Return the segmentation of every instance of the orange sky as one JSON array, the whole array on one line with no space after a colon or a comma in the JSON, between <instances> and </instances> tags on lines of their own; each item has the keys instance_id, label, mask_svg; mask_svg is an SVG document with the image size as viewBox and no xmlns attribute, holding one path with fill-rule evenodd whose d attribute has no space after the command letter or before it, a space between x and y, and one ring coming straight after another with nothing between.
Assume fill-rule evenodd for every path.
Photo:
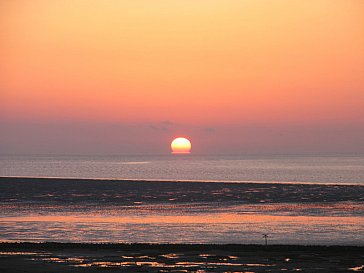
<instances>
[{"instance_id":1,"label":"orange sky","mask_svg":"<svg viewBox=\"0 0 364 273\"><path fill-rule=\"evenodd\" d=\"M264 125L282 128L301 125L319 128L323 126L358 126L364 124L364 1L360 0L250 0L149 1L35 0L0 1L0 121L7 124L24 123L52 123L103 124L159 124L167 121L171 124L179 124L191 134L201 137L193 128L222 128L233 131L240 126ZM363 130L355 129L352 138L356 140L364 134ZM185 131L180 128L164 136L168 138ZM245 135L240 135L230 141L237 143ZM229 134L219 136L226 139Z\"/></svg>"}]
</instances>

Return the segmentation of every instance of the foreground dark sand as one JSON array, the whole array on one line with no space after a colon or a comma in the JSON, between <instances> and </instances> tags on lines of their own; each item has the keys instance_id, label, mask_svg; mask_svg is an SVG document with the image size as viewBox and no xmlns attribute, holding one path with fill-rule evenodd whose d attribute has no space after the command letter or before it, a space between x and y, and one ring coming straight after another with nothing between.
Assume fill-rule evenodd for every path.
<instances>
[{"instance_id":1,"label":"foreground dark sand","mask_svg":"<svg viewBox=\"0 0 364 273\"><path fill-rule=\"evenodd\" d=\"M247 272L364 272L364 247L332 246L328 247L319 246L272 245L267 247L259 245L194 245L168 244L82 244L48 243L0 243L0 273L13 272L129 272Z\"/></svg>"}]
</instances>

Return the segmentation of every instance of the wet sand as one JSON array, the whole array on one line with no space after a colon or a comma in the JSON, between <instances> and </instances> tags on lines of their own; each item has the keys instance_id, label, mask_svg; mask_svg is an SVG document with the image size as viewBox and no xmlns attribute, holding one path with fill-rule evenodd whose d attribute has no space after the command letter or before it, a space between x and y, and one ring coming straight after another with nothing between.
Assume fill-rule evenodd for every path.
<instances>
[{"instance_id":1,"label":"wet sand","mask_svg":"<svg viewBox=\"0 0 364 273\"><path fill-rule=\"evenodd\" d=\"M348 246L307 246L285 245L231 245L163 244L86 244L64 243L0 243L0 272L4 273L29 272L170 272L257 272L364 272L364 247Z\"/></svg>"},{"instance_id":2,"label":"wet sand","mask_svg":"<svg viewBox=\"0 0 364 273\"><path fill-rule=\"evenodd\" d=\"M169 203L189 204L194 203L233 203L246 204L269 203L298 203L343 202L364 202L364 184L305 184L293 182L289 183L285 182L279 183L270 182L260 183L249 182L243 183L219 182L191 182L169 181L146 181L95 179L38 178L14 177L0 177L0 203L28 203L62 204L73 205L77 204L98 205L116 204L120 206L140 204Z\"/></svg>"},{"instance_id":3,"label":"wet sand","mask_svg":"<svg viewBox=\"0 0 364 273\"><path fill-rule=\"evenodd\" d=\"M270 234L270 244L334 245L364 245L364 185L341 185L268 183L236 183L144 181L115 180L0 177L0 242L52 242L75 243L172 243L227 244L231 243L246 244L259 244L263 242L262 233Z\"/></svg>"}]
</instances>

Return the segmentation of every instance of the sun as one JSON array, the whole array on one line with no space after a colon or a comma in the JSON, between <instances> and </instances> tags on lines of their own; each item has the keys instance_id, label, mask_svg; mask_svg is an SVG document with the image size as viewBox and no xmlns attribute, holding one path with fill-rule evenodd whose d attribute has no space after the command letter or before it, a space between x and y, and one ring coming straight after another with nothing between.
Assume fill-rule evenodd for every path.
<instances>
[{"instance_id":1,"label":"sun","mask_svg":"<svg viewBox=\"0 0 364 273\"><path fill-rule=\"evenodd\" d=\"M191 150L191 143L187 138L181 137L177 137L179 138L175 138L171 143L171 147L173 155L174 154L189 154Z\"/></svg>"}]
</instances>

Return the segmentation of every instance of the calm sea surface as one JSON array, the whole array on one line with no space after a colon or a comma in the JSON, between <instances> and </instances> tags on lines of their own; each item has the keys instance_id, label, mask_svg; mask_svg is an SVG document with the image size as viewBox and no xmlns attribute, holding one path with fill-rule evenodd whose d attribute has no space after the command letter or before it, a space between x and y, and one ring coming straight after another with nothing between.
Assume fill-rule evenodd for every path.
<instances>
[{"instance_id":1,"label":"calm sea surface","mask_svg":"<svg viewBox=\"0 0 364 273\"><path fill-rule=\"evenodd\" d=\"M364 245L364 157L316 157L284 156L263 157L224 156L117 156L107 157L67 156L0 156L0 225L0 241L118 242L193 243L263 243L263 234L269 234L269 243Z\"/></svg>"},{"instance_id":2,"label":"calm sea surface","mask_svg":"<svg viewBox=\"0 0 364 273\"><path fill-rule=\"evenodd\" d=\"M61 177L129 179L162 180L241 181L308 182L333 183L359 183L364 184L364 156L350 157L342 157L277 156L257 156L253 157L245 156L209 156L187 155L141 156L99 156L95 157L89 156L0 156L0 176Z\"/></svg>"}]
</instances>

